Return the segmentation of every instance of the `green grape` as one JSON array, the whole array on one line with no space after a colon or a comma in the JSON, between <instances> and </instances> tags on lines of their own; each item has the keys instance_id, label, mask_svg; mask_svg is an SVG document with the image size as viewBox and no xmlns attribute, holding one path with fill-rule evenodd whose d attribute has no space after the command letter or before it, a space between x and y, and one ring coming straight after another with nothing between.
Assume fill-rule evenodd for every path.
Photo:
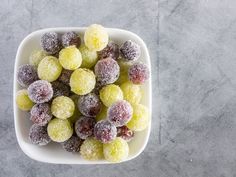
<instances>
[{"instance_id":1,"label":"green grape","mask_svg":"<svg viewBox=\"0 0 236 177\"><path fill-rule=\"evenodd\" d=\"M38 65L43 58L47 56L46 52L42 50L35 50L30 54L29 59L29 63L37 68L38 66Z\"/></svg>"},{"instance_id":2,"label":"green grape","mask_svg":"<svg viewBox=\"0 0 236 177\"><path fill-rule=\"evenodd\" d=\"M83 143L80 148L80 153L83 158L89 160L97 160L102 159L104 158L103 153L103 147L102 143L97 140L94 138L87 138Z\"/></svg>"},{"instance_id":3,"label":"green grape","mask_svg":"<svg viewBox=\"0 0 236 177\"><path fill-rule=\"evenodd\" d=\"M66 119L70 117L74 114L75 106L75 105L72 99L68 97L64 96L58 96L60 97L56 97L52 102L51 108L52 114L56 117L60 119Z\"/></svg>"},{"instance_id":4,"label":"green grape","mask_svg":"<svg viewBox=\"0 0 236 177\"><path fill-rule=\"evenodd\" d=\"M76 46L71 46L67 47L61 50L59 54L59 61L63 68L69 70L74 70L80 67L80 66L82 62L82 57L80 52L79 49L76 48Z\"/></svg>"},{"instance_id":5,"label":"green grape","mask_svg":"<svg viewBox=\"0 0 236 177\"><path fill-rule=\"evenodd\" d=\"M149 121L149 115L148 108L146 106L139 104L135 104L131 106L133 106L133 115L131 119L127 124L127 127L132 130L135 131L141 131L147 128Z\"/></svg>"},{"instance_id":6,"label":"green grape","mask_svg":"<svg viewBox=\"0 0 236 177\"><path fill-rule=\"evenodd\" d=\"M102 105L101 111L99 113L95 118L97 122L99 121L107 118L107 110L108 108L104 105Z\"/></svg>"},{"instance_id":7,"label":"green grape","mask_svg":"<svg viewBox=\"0 0 236 177\"><path fill-rule=\"evenodd\" d=\"M129 147L127 142L123 139L119 137L116 138L116 139L109 143L103 144L103 151L105 159L109 161L110 162L120 162L124 160L128 157L129 151Z\"/></svg>"},{"instance_id":8,"label":"green grape","mask_svg":"<svg viewBox=\"0 0 236 177\"><path fill-rule=\"evenodd\" d=\"M135 104L140 102L142 96L141 89L139 85L132 84L132 83L128 81L129 82L126 82L122 84L121 85L120 87L123 92L124 99L131 103L131 104Z\"/></svg>"},{"instance_id":9,"label":"green grape","mask_svg":"<svg viewBox=\"0 0 236 177\"><path fill-rule=\"evenodd\" d=\"M98 59L98 56L96 51L93 51L88 48L83 44L82 44L79 49L81 53L82 57L82 62L81 67L84 68L89 68L93 67L96 63Z\"/></svg>"},{"instance_id":10,"label":"green grape","mask_svg":"<svg viewBox=\"0 0 236 177\"><path fill-rule=\"evenodd\" d=\"M57 58L52 56L48 56L41 60L41 61L38 66L38 75L41 80L47 80L49 82L55 81L60 76L62 69L62 67L59 62Z\"/></svg>"},{"instance_id":11,"label":"green grape","mask_svg":"<svg viewBox=\"0 0 236 177\"><path fill-rule=\"evenodd\" d=\"M66 119L65 120L56 118L54 118L54 119L50 121L47 127L47 131L49 136L53 141L58 142L63 142L67 140L72 136L73 132L73 130L70 121Z\"/></svg>"},{"instance_id":12,"label":"green grape","mask_svg":"<svg viewBox=\"0 0 236 177\"><path fill-rule=\"evenodd\" d=\"M107 85L103 87L100 91L100 98L104 105L108 107L112 105L115 102L119 100L122 100L123 99L123 95L122 91L119 86L112 84L108 85Z\"/></svg>"},{"instance_id":13,"label":"green grape","mask_svg":"<svg viewBox=\"0 0 236 177\"><path fill-rule=\"evenodd\" d=\"M78 107L78 102L79 96L75 94L69 97L73 100L73 101L75 105L75 109L73 115L72 116L67 119L69 119L71 123L75 123L80 117L82 115L79 110Z\"/></svg>"},{"instance_id":14,"label":"green grape","mask_svg":"<svg viewBox=\"0 0 236 177\"><path fill-rule=\"evenodd\" d=\"M34 104L30 99L28 95L28 93L26 89L21 90L17 91L16 96L16 103L19 109L23 110L24 111L28 111L32 108Z\"/></svg>"},{"instance_id":15,"label":"green grape","mask_svg":"<svg viewBox=\"0 0 236 177\"><path fill-rule=\"evenodd\" d=\"M119 60L118 63L120 67L120 74L118 80L115 82L119 85L125 82L129 81L128 74L128 70L129 68L132 64L128 62L126 62Z\"/></svg>"}]
</instances>

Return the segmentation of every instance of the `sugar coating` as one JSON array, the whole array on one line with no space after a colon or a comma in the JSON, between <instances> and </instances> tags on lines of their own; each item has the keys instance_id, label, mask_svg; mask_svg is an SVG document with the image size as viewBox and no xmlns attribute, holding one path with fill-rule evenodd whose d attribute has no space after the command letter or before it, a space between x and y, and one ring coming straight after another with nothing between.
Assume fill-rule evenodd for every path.
<instances>
[{"instance_id":1,"label":"sugar coating","mask_svg":"<svg viewBox=\"0 0 236 177\"><path fill-rule=\"evenodd\" d=\"M22 111L27 111L31 109L32 108L34 104L30 99L28 95L28 91L25 89L17 91L16 96L16 103L19 109L24 110Z\"/></svg>"},{"instance_id":2,"label":"sugar coating","mask_svg":"<svg viewBox=\"0 0 236 177\"><path fill-rule=\"evenodd\" d=\"M97 122L94 128L94 136L95 138L103 143L106 143L110 142L115 139L115 138L117 134L117 130L115 126L108 121L106 120L102 120L98 122Z\"/></svg>"},{"instance_id":3,"label":"sugar coating","mask_svg":"<svg viewBox=\"0 0 236 177\"><path fill-rule=\"evenodd\" d=\"M100 93L100 98L103 104L108 107L110 106L117 101L121 100L123 99L123 95L122 91L119 86L112 84L108 85L107 85L102 88L99 93Z\"/></svg>"},{"instance_id":4,"label":"sugar coating","mask_svg":"<svg viewBox=\"0 0 236 177\"><path fill-rule=\"evenodd\" d=\"M19 84L23 87L27 87L28 86L35 81L38 80L37 70L35 69L33 65L25 64L26 65L22 65L18 68L17 75L17 80Z\"/></svg>"},{"instance_id":5,"label":"sugar coating","mask_svg":"<svg viewBox=\"0 0 236 177\"><path fill-rule=\"evenodd\" d=\"M80 151L80 147L82 144L83 140L76 136L72 136L72 137L64 142L62 142L62 145L63 149L64 149L69 152L78 152Z\"/></svg>"},{"instance_id":6,"label":"sugar coating","mask_svg":"<svg viewBox=\"0 0 236 177\"><path fill-rule=\"evenodd\" d=\"M127 62L120 60L119 59L118 63L120 67L120 73L119 77L115 83L118 83L116 84L120 85L125 82L129 81L128 74L128 70L131 65L131 63L129 62Z\"/></svg>"},{"instance_id":7,"label":"sugar coating","mask_svg":"<svg viewBox=\"0 0 236 177\"><path fill-rule=\"evenodd\" d=\"M78 102L79 96L75 94L71 95L70 97L73 101L75 105L75 109L73 115L72 116L68 118L72 124L73 123L74 123L80 118L81 114L79 110L78 109Z\"/></svg>"},{"instance_id":8,"label":"sugar coating","mask_svg":"<svg viewBox=\"0 0 236 177\"><path fill-rule=\"evenodd\" d=\"M78 68L80 69L76 69L72 74L70 79L70 83L71 91L79 95L84 95L89 93L94 89L96 82L95 76L93 72L91 70L87 69L86 69Z\"/></svg>"},{"instance_id":9,"label":"sugar coating","mask_svg":"<svg viewBox=\"0 0 236 177\"><path fill-rule=\"evenodd\" d=\"M57 80L61 73L62 69L62 67L59 62L57 58L52 56L48 56L41 60L41 62L39 64L37 69L39 78L42 80L46 80L50 82Z\"/></svg>"},{"instance_id":10,"label":"sugar coating","mask_svg":"<svg viewBox=\"0 0 236 177\"><path fill-rule=\"evenodd\" d=\"M149 115L148 108L146 106L139 104L135 104L131 106L133 106L133 115L131 119L127 124L127 127L132 130L135 131L141 131L147 128L149 121Z\"/></svg>"},{"instance_id":11,"label":"sugar coating","mask_svg":"<svg viewBox=\"0 0 236 177\"><path fill-rule=\"evenodd\" d=\"M75 32L71 31L67 32L62 35L62 43L63 47L67 47L72 45L76 45L74 46L79 47L81 43L81 39Z\"/></svg>"},{"instance_id":12,"label":"sugar coating","mask_svg":"<svg viewBox=\"0 0 236 177\"><path fill-rule=\"evenodd\" d=\"M89 94L81 96L78 101L78 107L80 112L85 116L90 117L94 117L100 112L101 108L101 102L99 98L96 94L92 93L89 93Z\"/></svg>"},{"instance_id":13,"label":"sugar coating","mask_svg":"<svg viewBox=\"0 0 236 177\"><path fill-rule=\"evenodd\" d=\"M97 140L96 139L91 137L92 138L87 138L82 144L80 148L80 153L83 158L87 160L99 160L104 158L103 153L103 147L102 143Z\"/></svg>"},{"instance_id":14,"label":"sugar coating","mask_svg":"<svg viewBox=\"0 0 236 177\"><path fill-rule=\"evenodd\" d=\"M61 48L61 42L59 38L59 35L55 32L50 32L43 34L43 36L41 38L41 45L45 52L47 52L49 54L56 54Z\"/></svg>"},{"instance_id":15,"label":"sugar coating","mask_svg":"<svg viewBox=\"0 0 236 177\"><path fill-rule=\"evenodd\" d=\"M123 139L128 142L132 140L134 136L134 131L130 130L127 126L121 126L123 127L118 127L117 130L117 137L121 137Z\"/></svg>"},{"instance_id":16,"label":"sugar coating","mask_svg":"<svg viewBox=\"0 0 236 177\"><path fill-rule=\"evenodd\" d=\"M91 25L86 29L84 36L84 40L85 44L90 50L99 51L103 49L107 46L108 42L108 38L109 38L105 28L103 26L95 24Z\"/></svg>"},{"instance_id":17,"label":"sugar coating","mask_svg":"<svg viewBox=\"0 0 236 177\"><path fill-rule=\"evenodd\" d=\"M101 111L97 114L95 118L97 122L99 121L107 118L107 110L108 108L102 104Z\"/></svg>"},{"instance_id":18,"label":"sugar coating","mask_svg":"<svg viewBox=\"0 0 236 177\"><path fill-rule=\"evenodd\" d=\"M110 162L120 162L124 160L128 157L129 151L129 147L127 142L123 139L119 137L116 138L116 139L109 143L105 144L103 144L103 151L105 159L109 161Z\"/></svg>"},{"instance_id":19,"label":"sugar coating","mask_svg":"<svg viewBox=\"0 0 236 177\"><path fill-rule=\"evenodd\" d=\"M123 60L126 61L133 61L137 60L140 56L141 55L141 51L140 46L136 43L130 40L129 40L125 42L124 42L120 48L120 54Z\"/></svg>"},{"instance_id":20,"label":"sugar coating","mask_svg":"<svg viewBox=\"0 0 236 177\"><path fill-rule=\"evenodd\" d=\"M29 134L29 139L32 144L43 146L43 145L47 145L51 140L47 133L47 129L46 126L40 126L36 124L34 124L30 127Z\"/></svg>"},{"instance_id":21,"label":"sugar coating","mask_svg":"<svg viewBox=\"0 0 236 177\"><path fill-rule=\"evenodd\" d=\"M73 70L77 69L81 65L82 61L82 56L79 50L79 49L76 48L76 46L71 46L67 47L63 49L59 52L59 61L62 66L64 69Z\"/></svg>"},{"instance_id":22,"label":"sugar coating","mask_svg":"<svg viewBox=\"0 0 236 177\"><path fill-rule=\"evenodd\" d=\"M82 57L82 62L81 67L84 68L89 68L93 67L96 63L98 59L98 56L96 51L91 50L88 48L83 44L82 44L79 49L81 53Z\"/></svg>"},{"instance_id":23,"label":"sugar coating","mask_svg":"<svg viewBox=\"0 0 236 177\"><path fill-rule=\"evenodd\" d=\"M107 58L105 59L99 60L96 64L94 70L97 80L101 85L105 85L113 83L118 79L120 72L120 68L117 62L111 58Z\"/></svg>"},{"instance_id":24,"label":"sugar coating","mask_svg":"<svg viewBox=\"0 0 236 177\"><path fill-rule=\"evenodd\" d=\"M144 64L139 62L140 63L136 63L131 66L130 67L128 71L128 76L130 81L135 84L144 84L144 83L149 77L149 70L147 66L147 65Z\"/></svg>"},{"instance_id":25,"label":"sugar coating","mask_svg":"<svg viewBox=\"0 0 236 177\"><path fill-rule=\"evenodd\" d=\"M58 142L63 142L67 140L71 137L73 133L73 128L72 130L71 124L67 119L63 119L53 118L49 123L47 127L47 131L49 136L53 141Z\"/></svg>"},{"instance_id":26,"label":"sugar coating","mask_svg":"<svg viewBox=\"0 0 236 177\"><path fill-rule=\"evenodd\" d=\"M57 81L55 81L50 84L52 84L53 92L53 98L60 96L69 96L70 92L70 87L61 82Z\"/></svg>"},{"instance_id":27,"label":"sugar coating","mask_svg":"<svg viewBox=\"0 0 236 177\"><path fill-rule=\"evenodd\" d=\"M141 89L139 85L136 85L128 81L128 82L123 83L120 87L123 93L124 99L128 101L128 102L132 104L136 104L140 102L142 95Z\"/></svg>"},{"instance_id":28,"label":"sugar coating","mask_svg":"<svg viewBox=\"0 0 236 177\"><path fill-rule=\"evenodd\" d=\"M73 72L72 70L67 70L63 69L60 76L59 75L58 81L62 82L64 84L69 86L70 78L70 77Z\"/></svg>"},{"instance_id":29,"label":"sugar coating","mask_svg":"<svg viewBox=\"0 0 236 177\"><path fill-rule=\"evenodd\" d=\"M41 50L35 50L30 54L29 58L29 62L31 66L32 65L37 68L38 66L38 65L43 58L47 56L47 53L45 51Z\"/></svg>"},{"instance_id":30,"label":"sugar coating","mask_svg":"<svg viewBox=\"0 0 236 177\"><path fill-rule=\"evenodd\" d=\"M28 93L29 97L33 102L38 103L42 103L50 101L53 96L53 90L51 85L48 81L44 80L40 80L33 82L28 88Z\"/></svg>"},{"instance_id":31,"label":"sugar coating","mask_svg":"<svg viewBox=\"0 0 236 177\"><path fill-rule=\"evenodd\" d=\"M107 114L107 118L111 123L117 127L120 127L124 125L128 122L129 122L132 116L133 112L132 105L131 107L130 103L124 100L120 100L112 104L108 109Z\"/></svg>"},{"instance_id":32,"label":"sugar coating","mask_svg":"<svg viewBox=\"0 0 236 177\"><path fill-rule=\"evenodd\" d=\"M56 117L60 119L66 119L72 116L74 112L75 108L75 105L72 99L68 97L64 96L60 96L55 98L54 98L52 102L51 108L52 114Z\"/></svg>"},{"instance_id":33,"label":"sugar coating","mask_svg":"<svg viewBox=\"0 0 236 177\"><path fill-rule=\"evenodd\" d=\"M32 108L30 113L31 113L30 119L33 123L38 125L40 126L44 126L51 120L52 116L51 109L50 110L50 105L47 103L43 103L39 104L35 104Z\"/></svg>"},{"instance_id":34,"label":"sugar coating","mask_svg":"<svg viewBox=\"0 0 236 177\"><path fill-rule=\"evenodd\" d=\"M75 126L75 131L78 137L82 138L80 139L85 139L93 135L94 127L96 123L95 119L90 117L81 116L79 119L79 120L76 121Z\"/></svg>"},{"instance_id":35,"label":"sugar coating","mask_svg":"<svg viewBox=\"0 0 236 177\"><path fill-rule=\"evenodd\" d=\"M113 41L109 41L109 42L106 47L102 50L98 52L99 58L100 59L108 58L109 57L115 60L117 60L119 56L119 48L118 44L114 43Z\"/></svg>"}]
</instances>

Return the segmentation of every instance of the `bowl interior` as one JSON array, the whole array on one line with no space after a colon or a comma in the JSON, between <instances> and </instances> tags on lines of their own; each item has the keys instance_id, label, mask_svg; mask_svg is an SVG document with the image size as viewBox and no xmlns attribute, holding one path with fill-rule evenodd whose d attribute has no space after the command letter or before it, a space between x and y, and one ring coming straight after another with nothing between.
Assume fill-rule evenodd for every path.
<instances>
[{"instance_id":1,"label":"bowl interior","mask_svg":"<svg viewBox=\"0 0 236 177\"><path fill-rule=\"evenodd\" d=\"M16 80L16 70L20 65L28 63L28 59L31 52L36 49L41 49L40 44L40 37L46 32L50 31L54 31L62 34L63 33L69 31L74 31L83 36L85 28L76 28L53 28L40 30L32 33L25 38L21 43L18 49L16 58L15 62L14 85L13 93L14 97L13 99L14 110L15 128L18 142L23 152L33 159L44 162L62 164L97 164L110 163L104 160L96 161L88 161L81 158L79 154L74 154L64 151L59 144L53 142L46 146L39 146L33 145L29 142L28 138L28 134L31 123L29 119L29 112L24 112L18 109L15 102L15 94L18 90L22 89L19 85ZM149 80L142 88L143 92L143 97L141 103L145 105L149 108L150 114L150 122L148 127L146 130L139 132L135 132L135 136L133 140L129 143L130 151L128 158L125 161L133 159L141 153L145 147L147 143L149 137L151 125L151 76ZM119 44L121 44L125 41L129 39L134 41L141 46L141 56L139 60L147 64L151 70L150 62L150 58L145 43L138 36L131 32L118 29L107 28L109 35L110 39Z\"/></svg>"}]
</instances>

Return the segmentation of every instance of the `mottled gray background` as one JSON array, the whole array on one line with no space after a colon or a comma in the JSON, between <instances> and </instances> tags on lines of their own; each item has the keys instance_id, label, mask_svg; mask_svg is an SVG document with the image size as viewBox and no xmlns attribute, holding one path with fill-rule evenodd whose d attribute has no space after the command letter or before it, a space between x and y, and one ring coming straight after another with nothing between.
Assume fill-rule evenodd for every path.
<instances>
[{"instance_id":1,"label":"mottled gray background","mask_svg":"<svg viewBox=\"0 0 236 177\"><path fill-rule=\"evenodd\" d=\"M34 0L2 0L0 4L0 104L0 177L65 177L73 177L77 176L86 177L208 177L236 177L236 49L236 0L158 0L111 0L107 1L91 0L38 1ZM37 162L30 159L20 150L16 140L13 122L12 96L13 65L17 48L20 42L28 33L41 28L63 26L86 26L92 23L100 23L105 26L123 28L134 32L141 36L148 46L152 62L153 88L153 104L152 131L148 145L142 154L134 160L116 165L96 165L92 166L78 165L54 165Z\"/></svg>"}]
</instances>

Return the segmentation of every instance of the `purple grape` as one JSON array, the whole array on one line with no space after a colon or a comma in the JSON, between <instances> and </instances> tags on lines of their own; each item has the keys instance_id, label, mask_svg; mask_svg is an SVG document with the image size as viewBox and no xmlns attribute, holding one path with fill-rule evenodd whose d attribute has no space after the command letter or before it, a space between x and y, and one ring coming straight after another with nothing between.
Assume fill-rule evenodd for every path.
<instances>
[{"instance_id":1,"label":"purple grape","mask_svg":"<svg viewBox=\"0 0 236 177\"><path fill-rule=\"evenodd\" d=\"M122 138L128 142L133 139L134 135L134 132L131 130L126 126L121 126L123 127L118 127L117 130L117 137L121 137Z\"/></svg>"},{"instance_id":2,"label":"purple grape","mask_svg":"<svg viewBox=\"0 0 236 177\"><path fill-rule=\"evenodd\" d=\"M130 81L134 84L143 84L149 77L149 70L147 66L145 64L141 63L136 63L131 66L130 67L128 71L128 76Z\"/></svg>"},{"instance_id":3,"label":"purple grape","mask_svg":"<svg viewBox=\"0 0 236 177\"><path fill-rule=\"evenodd\" d=\"M35 81L38 80L37 70L34 67L34 66L28 64L24 64L26 65L23 65L18 68L17 75L17 80L19 84L23 87L27 87L28 86Z\"/></svg>"},{"instance_id":4,"label":"purple grape","mask_svg":"<svg viewBox=\"0 0 236 177\"><path fill-rule=\"evenodd\" d=\"M99 98L96 94L92 93L90 93L86 95L80 97L78 101L78 107L80 112L85 116L90 117L94 117L100 112L101 108L101 102Z\"/></svg>"},{"instance_id":5,"label":"purple grape","mask_svg":"<svg viewBox=\"0 0 236 177\"><path fill-rule=\"evenodd\" d=\"M111 58L107 58L105 59L99 60L95 66L95 74L97 78L98 83L102 84L100 85L105 85L114 83L118 78L120 73L120 68L117 62Z\"/></svg>"},{"instance_id":6,"label":"purple grape","mask_svg":"<svg viewBox=\"0 0 236 177\"><path fill-rule=\"evenodd\" d=\"M36 104L32 107L31 111L31 115L30 119L33 123L38 125L40 126L44 126L51 120L52 116L50 105L47 103L44 103L40 104Z\"/></svg>"},{"instance_id":7,"label":"purple grape","mask_svg":"<svg viewBox=\"0 0 236 177\"><path fill-rule=\"evenodd\" d=\"M67 32L62 35L62 45L65 47L71 46L72 45L76 45L74 46L79 47L81 44L81 39L75 32L71 31L69 32Z\"/></svg>"},{"instance_id":8,"label":"purple grape","mask_svg":"<svg viewBox=\"0 0 236 177\"><path fill-rule=\"evenodd\" d=\"M129 40L125 42L124 42L121 47L120 50L121 57L126 61L134 61L138 59L139 58L141 54L141 50L139 45L134 42L130 40Z\"/></svg>"},{"instance_id":9,"label":"purple grape","mask_svg":"<svg viewBox=\"0 0 236 177\"><path fill-rule=\"evenodd\" d=\"M53 92L53 98L60 96L69 96L70 92L70 90L69 86L66 85L58 81L55 81L50 84L52 84Z\"/></svg>"},{"instance_id":10,"label":"purple grape","mask_svg":"<svg viewBox=\"0 0 236 177\"><path fill-rule=\"evenodd\" d=\"M79 120L76 121L75 126L75 131L78 137L82 138L80 139L85 139L93 135L94 126L96 123L95 119L90 117L81 116L79 119Z\"/></svg>"},{"instance_id":11,"label":"purple grape","mask_svg":"<svg viewBox=\"0 0 236 177\"><path fill-rule=\"evenodd\" d=\"M38 103L42 103L50 101L50 100L53 96L53 90L51 84L47 81L43 80L39 80L34 82L28 87L28 93L29 97L33 102Z\"/></svg>"},{"instance_id":12,"label":"purple grape","mask_svg":"<svg viewBox=\"0 0 236 177\"><path fill-rule=\"evenodd\" d=\"M45 33L41 38L41 45L45 52L47 52L47 53L52 55L58 53L60 51L61 47L61 42L59 38L59 35L55 32L47 32L49 33Z\"/></svg>"},{"instance_id":13,"label":"purple grape","mask_svg":"<svg viewBox=\"0 0 236 177\"><path fill-rule=\"evenodd\" d=\"M115 138L117 134L117 130L115 126L108 121L106 120L102 120L98 122L97 122L94 128L94 134L95 138L103 143L107 143L110 142L115 139Z\"/></svg>"},{"instance_id":14,"label":"purple grape","mask_svg":"<svg viewBox=\"0 0 236 177\"><path fill-rule=\"evenodd\" d=\"M58 81L59 81L69 86L70 78L71 75L73 71L71 70L69 70L63 69L60 76L59 75Z\"/></svg>"},{"instance_id":15,"label":"purple grape","mask_svg":"<svg viewBox=\"0 0 236 177\"><path fill-rule=\"evenodd\" d=\"M47 127L45 126L40 126L36 124L33 124L30 129L29 134L29 139L32 144L41 145L39 146L46 145L51 141L51 140L47 133Z\"/></svg>"},{"instance_id":16,"label":"purple grape","mask_svg":"<svg viewBox=\"0 0 236 177\"><path fill-rule=\"evenodd\" d=\"M106 47L102 50L98 52L98 55L100 59L104 59L109 57L115 60L117 60L119 56L119 46L115 43L112 41L110 41Z\"/></svg>"},{"instance_id":17,"label":"purple grape","mask_svg":"<svg viewBox=\"0 0 236 177\"><path fill-rule=\"evenodd\" d=\"M69 152L79 152L81 144L82 144L83 140L76 136L72 136L71 138L64 142L62 144L63 149L64 149Z\"/></svg>"},{"instance_id":18,"label":"purple grape","mask_svg":"<svg viewBox=\"0 0 236 177\"><path fill-rule=\"evenodd\" d=\"M124 100L120 100L122 101L118 101L111 105L108 110L108 119L111 123L117 127L119 127L125 125L132 117L133 111L132 107L129 102L128 102Z\"/></svg>"}]
</instances>

